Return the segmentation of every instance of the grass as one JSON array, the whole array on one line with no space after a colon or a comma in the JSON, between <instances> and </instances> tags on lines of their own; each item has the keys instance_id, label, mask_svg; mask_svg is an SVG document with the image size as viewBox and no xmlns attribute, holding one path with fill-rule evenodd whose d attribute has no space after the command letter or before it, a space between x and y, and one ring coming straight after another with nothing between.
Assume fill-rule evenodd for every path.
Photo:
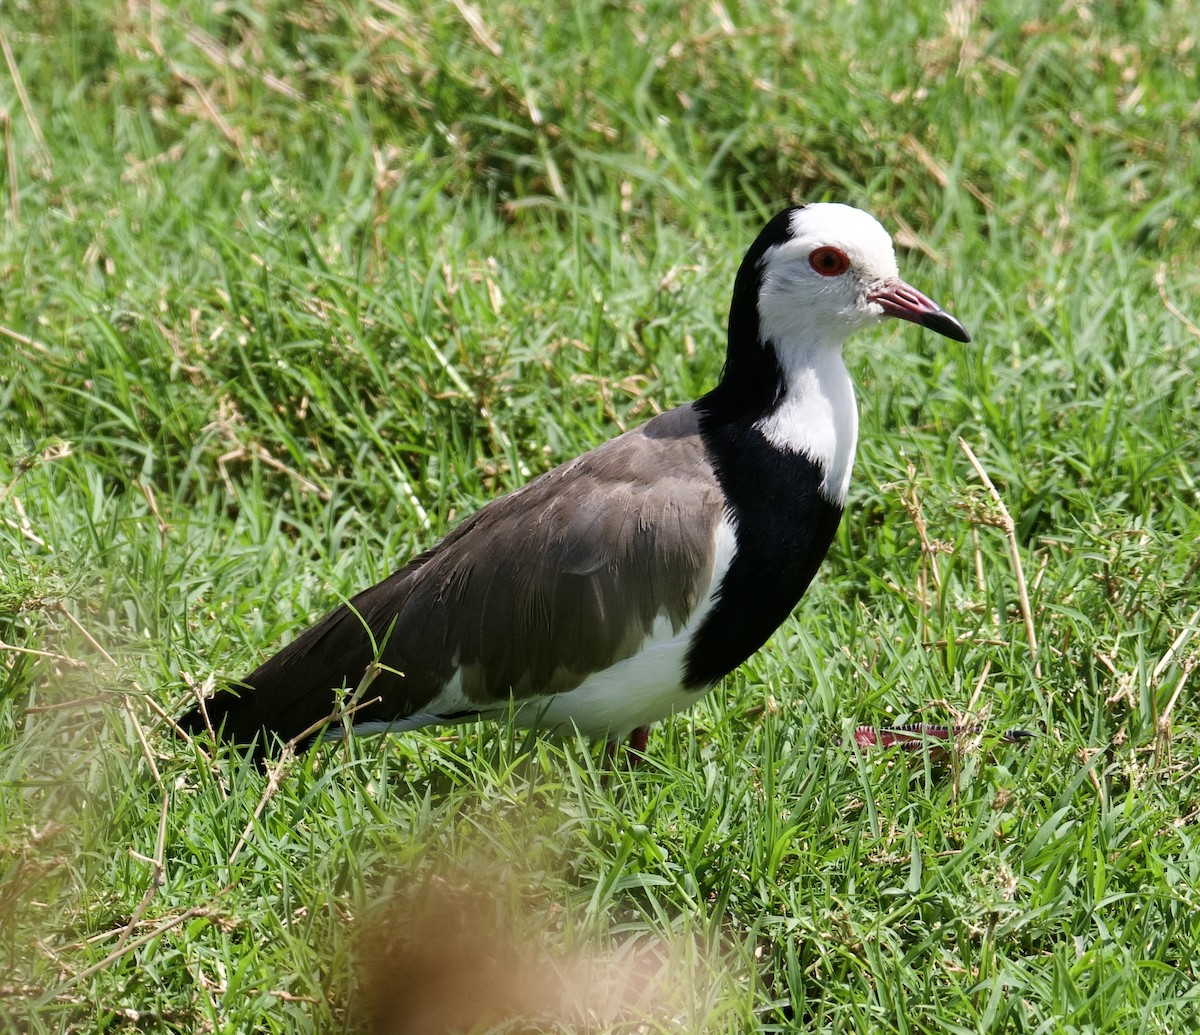
<instances>
[{"instance_id":1,"label":"grass","mask_svg":"<svg viewBox=\"0 0 1200 1035\"><path fill-rule=\"evenodd\" d=\"M430 1031L469 1025L473 994L529 1029L629 1031L1177 1032L1200 1027L1196 544L1200 539L1200 311L1195 5L1184 3L1068 6L681 4L490 5L103 3L13 4L0 13L5 215L0 235L0 1026L16 1031ZM898 235L902 271L973 330L967 347L897 325L850 343L863 423L851 504L818 584L772 642L691 714L655 730L647 765L606 775L598 752L485 725L321 748L289 764L275 786L257 768L173 738L163 722L205 680L240 673L340 597L381 577L484 501L712 384L722 364L724 314L735 266L765 217L795 199L841 199L872 209ZM960 719L1039 731L1026 750L985 741L948 763L857 751L855 724ZM1010 515L1036 646L1031 649L1002 509ZM995 484L1000 504L986 491L959 438Z\"/></svg>"}]
</instances>

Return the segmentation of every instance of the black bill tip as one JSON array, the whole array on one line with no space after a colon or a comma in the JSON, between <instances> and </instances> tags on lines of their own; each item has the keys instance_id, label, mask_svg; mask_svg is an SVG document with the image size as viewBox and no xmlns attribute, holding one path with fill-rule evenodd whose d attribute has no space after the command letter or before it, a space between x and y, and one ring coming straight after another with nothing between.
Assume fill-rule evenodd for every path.
<instances>
[{"instance_id":1,"label":"black bill tip","mask_svg":"<svg viewBox=\"0 0 1200 1035\"><path fill-rule=\"evenodd\" d=\"M903 281L895 280L883 284L868 296L869 300L878 304L886 316L905 320L917 324L956 341L967 343L971 341L971 337L961 323L926 296Z\"/></svg>"},{"instance_id":2,"label":"black bill tip","mask_svg":"<svg viewBox=\"0 0 1200 1035\"><path fill-rule=\"evenodd\" d=\"M953 340L969 344L971 340L970 334L954 317L942 310L925 315L917 321L923 326Z\"/></svg>"}]
</instances>

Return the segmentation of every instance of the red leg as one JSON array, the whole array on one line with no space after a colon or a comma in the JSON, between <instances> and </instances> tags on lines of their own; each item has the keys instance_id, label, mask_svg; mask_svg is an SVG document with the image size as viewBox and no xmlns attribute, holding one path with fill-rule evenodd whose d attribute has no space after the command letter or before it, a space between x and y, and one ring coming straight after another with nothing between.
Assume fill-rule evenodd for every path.
<instances>
[{"instance_id":1,"label":"red leg","mask_svg":"<svg viewBox=\"0 0 1200 1035\"><path fill-rule=\"evenodd\" d=\"M643 725L633 730L630 735L628 744L630 749L640 755L645 755L650 729L650 725Z\"/></svg>"},{"instance_id":2,"label":"red leg","mask_svg":"<svg viewBox=\"0 0 1200 1035\"><path fill-rule=\"evenodd\" d=\"M627 767L632 768L645 755L649 734L650 726L646 725L634 729L629 736L625 758ZM615 768L616 755L622 744L617 739L611 738L606 741L603 755L605 767L611 770Z\"/></svg>"}]
</instances>

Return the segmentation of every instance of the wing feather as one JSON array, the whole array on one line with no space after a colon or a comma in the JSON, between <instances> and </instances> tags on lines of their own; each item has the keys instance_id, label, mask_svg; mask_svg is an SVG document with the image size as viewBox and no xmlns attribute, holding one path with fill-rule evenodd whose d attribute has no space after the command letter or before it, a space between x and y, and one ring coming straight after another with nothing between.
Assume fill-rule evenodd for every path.
<instances>
[{"instance_id":1,"label":"wing feather","mask_svg":"<svg viewBox=\"0 0 1200 1035\"><path fill-rule=\"evenodd\" d=\"M379 659L388 670L378 676L368 696L380 698L355 715L363 722L393 722L428 713L453 680L462 698L454 712L487 711L516 698L550 695L574 688L586 677L633 654L664 615L678 630L709 587L713 538L723 511L723 498L700 438L695 411L688 405L662 415L488 504L403 568L330 613L248 676L236 692L223 692L209 705L209 714L232 740L249 740L263 730L287 739L329 714L336 688L356 685L374 657L372 643L386 641ZM197 729L202 723L195 712L183 720Z\"/></svg>"}]
</instances>

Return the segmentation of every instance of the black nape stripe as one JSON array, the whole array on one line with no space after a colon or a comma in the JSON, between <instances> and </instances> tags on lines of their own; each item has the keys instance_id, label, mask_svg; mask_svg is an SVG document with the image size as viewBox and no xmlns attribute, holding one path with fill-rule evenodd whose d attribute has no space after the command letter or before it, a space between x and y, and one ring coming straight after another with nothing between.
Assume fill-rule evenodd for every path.
<instances>
[{"instance_id":1,"label":"black nape stripe","mask_svg":"<svg viewBox=\"0 0 1200 1035\"><path fill-rule=\"evenodd\" d=\"M774 350L761 341L758 303L762 282L761 264L767 252L791 239L792 216L798 208L790 208L774 216L760 233L745 256L736 275L727 324L727 347L726 360L719 384L697 404L700 408L732 415L764 415L778 404L784 389L782 374Z\"/></svg>"},{"instance_id":2,"label":"black nape stripe","mask_svg":"<svg viewBox=\"0 0 1200 1035\"><path fill-rule=\"evenodd\" d=\"M707 689L755 653L792 611L812 580L833 538L843 510L820 493L825 471L806 455L774 446L756 426L781 403L786 387L774 346L761 340L758 301L762 284L762 261L770 249L790 239L794 208L779 213L766 226L748 252L737 273L729 317L727 362L719 385L697 402L701 434L735 525L736 555L722 582L715 603L693 637L685 661L685 685L694 690Z\"/></svg>"}]
</instances>

